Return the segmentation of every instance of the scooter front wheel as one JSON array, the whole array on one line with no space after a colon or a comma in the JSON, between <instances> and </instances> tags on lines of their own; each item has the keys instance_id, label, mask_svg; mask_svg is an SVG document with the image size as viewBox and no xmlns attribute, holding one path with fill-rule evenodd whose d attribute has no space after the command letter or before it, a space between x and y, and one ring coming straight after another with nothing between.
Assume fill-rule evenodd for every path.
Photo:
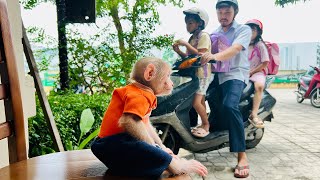
<instances>
[{"instance_id":1,"label":"scooter front wheel","mask_svg":"<svg viewBox=\"0 0 320 180\"><path fill-rule=\"evenodd\" d=\"M298 91L296 91L297 97L296 96L296 100L298 103L302 103L304 101L304 97L302 93L301 94L302 91L300 86L298 89Z\"/></svg>"},{"instance_id":2,"label":"scooter front wheel","mask_svg":"<svg viewBox=\"0 0 320 180\"><path fill-rule=\"evenodd\" d=\"M178 154L180 147L180 138L176 132L170 125L166 124L156 124L152 125L156 128L156 133L157 131L158 135L162 141L165 146L170 149L171 149L174 154Z\"/></svg>"},{"instance_id":3,"label":"scooter front wheel","mask_svg":"<svg viewBox=\"0 0 320 180\"><path fill-rule=\"evenodd\" d=\"M298 103L302 103L304 100L304 99L301 94L301 96L299 95L297 95L296 100Z\"/></svg>"}]
</instances>

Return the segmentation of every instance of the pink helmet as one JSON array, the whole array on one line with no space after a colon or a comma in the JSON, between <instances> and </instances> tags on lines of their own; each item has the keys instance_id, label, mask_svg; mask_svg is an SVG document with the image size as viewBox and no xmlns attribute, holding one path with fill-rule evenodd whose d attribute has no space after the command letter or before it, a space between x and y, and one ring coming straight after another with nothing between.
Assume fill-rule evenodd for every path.
<instances>
[{"instance_id":1,"label":"pink helmet","mask_svg":"<svg viewBox=\"0 0 320 180\"><path fill-rule=\"evenodd\" d=\"M262 22L256 19L252 19L250 20L245 23L246 25L253 24L257 25L261 30L262 32L263 30L263 26Z\"/></svg>"}]
</instances>

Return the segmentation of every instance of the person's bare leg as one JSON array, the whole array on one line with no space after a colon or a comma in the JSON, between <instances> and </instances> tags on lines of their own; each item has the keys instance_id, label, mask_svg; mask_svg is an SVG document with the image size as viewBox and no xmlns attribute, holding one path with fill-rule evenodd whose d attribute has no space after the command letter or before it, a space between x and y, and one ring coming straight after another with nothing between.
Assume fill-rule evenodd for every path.
<instances>
[{"instance_id":1,"label":"person's bare leg","mask_svg":"<svg viewBox=\"0 0 320 180\"><path fill-rule=\"evenodd\" d=\"M242 167L244 166L248 166L248 162L247 157L245 152L239 152L238 155L238 166ZM239 174L240 175L247 175L249 173L249 169L245 169L241 170L235 169L235 173Z\"/></svg>"},{"instance_id":2,"label":"person's bare leg","mask_svg":"<svg viewBox=\"0 0 320 180\"><path fill-rule=\"evenodd\" d=\"M206 107L204 103L203 105L204 99L204 95L198 94L196 92L196 94L193 101L193 106L199 115L201 119L202 123L202 125L200 127L207 131L209 131L210 125L208 121L208 116L206 111Z\"/></svg>"},{"instance_id":3,"label":"person's bare leg","mask_svg":"<svg viewBox=\"0 0 320 180\"><path fill-rule=\"evenodd\" d=\"M255 92L253 100L253 106L251 115L253 119L254 118L258 117L258 111L262 98L262 97L264 86L263 84L255 82L254 84L255 88Z\"/></svg>"},{"instance_id":4,"label":"person's bare leg","mask_svg":"<svg viewBox=\"0 0 320 180\"><path fill-rule=\"evenodd\" d=\"M201 104L205 107L206 110L205 98L205 95L203 95L201 100Z\"/></svg>"}]
</instances>

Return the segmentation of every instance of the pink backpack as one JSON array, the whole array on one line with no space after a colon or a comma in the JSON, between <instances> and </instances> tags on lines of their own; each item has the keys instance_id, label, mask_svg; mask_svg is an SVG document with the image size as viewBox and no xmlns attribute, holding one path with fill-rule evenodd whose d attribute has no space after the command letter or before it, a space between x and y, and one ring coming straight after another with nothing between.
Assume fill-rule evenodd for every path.
<instances>
[{"instance_id":1,"label":"pink backpack","mask_svg":"<svg viewBox=\"0 0 320 180\"><path fill-rule=\"evenodd\" d=\"M268 66L264 71L266 75L276 75L278 72L279 67L280 63L280 57L279 46L275 43L273 43L265 41L265 43L267 47L269 58L270 61L269 62ZM252 56L254 53L255 50L256 51L259 58L261 58L261 55L259 49L256 47L254 47L254 51L252 52L251 57L249 59L250 61L253 57Z\"/></svg>"}]
</instances>

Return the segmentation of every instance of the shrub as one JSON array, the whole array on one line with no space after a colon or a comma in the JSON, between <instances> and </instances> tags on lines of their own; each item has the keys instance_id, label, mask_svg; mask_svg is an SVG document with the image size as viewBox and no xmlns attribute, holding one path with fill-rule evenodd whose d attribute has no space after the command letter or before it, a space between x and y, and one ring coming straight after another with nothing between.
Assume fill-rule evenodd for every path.
<instances>
[{"instance_id":1,"label":"shrub","mask_svg":"<svg viewBox=\"0 0 320 180\"><path fill-rule=\"evenodd\" d=\"M87 134L90 134L100 126L102 118L110 99L110 94L96 94L92 95L80 94L67 93L65 94L52 94L48 96L48 99L61 139L65 149L66 150L77 149L73 146L77 146L79 142L86 138L85 134L80 140L79 138L81 134L79 125L82 111L88 108L92 111L95 121L91 129ZM49 129L44 118L43 112L37 98L37 103L36 110L37 114L33 117L28 119L29 133L29 156L32 157L36 156L50 153L55 152L52 140L50 136ZM89 142L85 148L89 148L88 147Z\"/></svg>"}]
</instances>

